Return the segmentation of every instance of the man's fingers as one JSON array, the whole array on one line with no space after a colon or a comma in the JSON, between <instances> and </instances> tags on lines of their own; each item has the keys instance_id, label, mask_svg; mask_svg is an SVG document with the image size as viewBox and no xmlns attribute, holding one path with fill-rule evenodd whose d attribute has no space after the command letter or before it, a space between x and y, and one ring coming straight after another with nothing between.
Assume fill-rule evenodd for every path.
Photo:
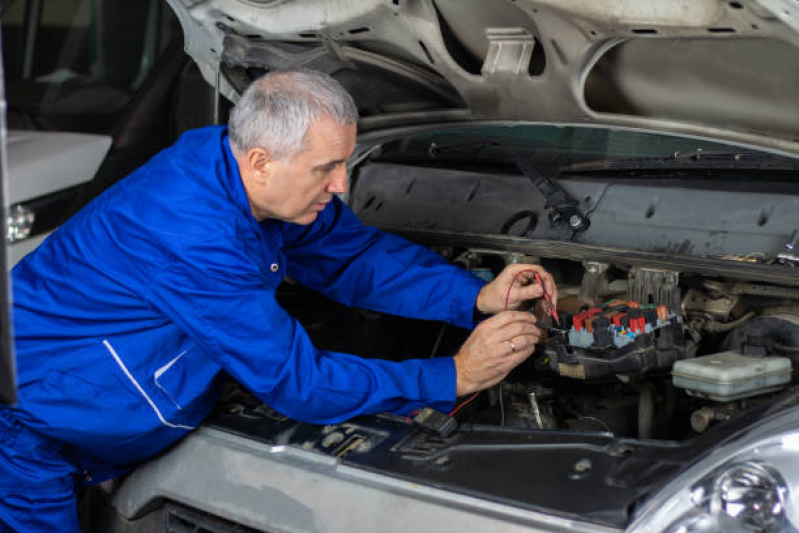
<instances>
[{"instance_id":1,"label":"man's fingers","mask_svg":"<svg viewBox=\"0 0 799 533\"><path fill-rule=\"evenodd\" d=\"M523 350L518 350L507 357L505 361L507 371L505 375L515 368L517 366L529 358L535 350L531 347Z\"/></svg>"},{"instance_id":2,"label":"man's fingers","mask_svg":"<svg viewBox=\"0 0 799 533\"><path fill-rule=\"evenodd\" d=\"M543 288L538 284L534 284L532 285L526 285L516 289L513 299L520 302L522 301L531 300L539 298L543 296Z\"/></svg>"},{"instance_id":3,"label":"man's fingers","mask_svg":"<svg viewBox=\"0 0 799 533\"><path fill-rule=\"evenodd\" d=\"M514 286L511 290L511 299L515 302L530 300L542 297L545 291L552 299L553 303L557 303L557 287L551 274L538 265L519 265L514 268L509 270L508 274L512 276L516 280ZM536 278L536 273L543 283L543 287Z\"/></svg>"},{"instance_id":4,"label":"man's fingers","mask_svg":"<svg viewBox=\"0 0 799 533\"><path fill-rule=\"evenodd\" d=\"M549 295L552 301L553 305L557 305L558 296L557 287L552 276L546 272L542 276L544 283L544 288Z\"/></svg>"},{"instance_id":5,"label":"man's fingers","mask_svg":"<svg viewBox=\"0 0 799 533\"><path fill-rule=\"evenodd\" d=\"M539 328L534 323L528 322L512 322L496 331L497 338L501 340L504 339L510 339L517 336L531 335L532 336L540 336L541 333Z\"/></svg>"},{"instance_id":6,"label":"man's fingers","mask_svg":"<svg viewBox=\"0 0 799 533\"><path fill-rule=\"evenodd\" d=\"M534 315L526 311L517 311L503 311L483 321L478 327L482 327L484 329L493 329L498 330L511 323L516 322L520 322L535 323L536 319Z\"/></svg>"},{"instance_id":7,"label":"man's fingers","mask_svg":"<svg viewBox=\"0 0 799 533\"><path fill-rule=\"evenodd\" d=\"M461 395L485 388L502 380L512 369L530 356L541 337L541 331L536 326L536 316L529 312L512 310L500 312L479 324L468 338L455 357L457 386L457 393Z\"/></svg>"}]
</instances>

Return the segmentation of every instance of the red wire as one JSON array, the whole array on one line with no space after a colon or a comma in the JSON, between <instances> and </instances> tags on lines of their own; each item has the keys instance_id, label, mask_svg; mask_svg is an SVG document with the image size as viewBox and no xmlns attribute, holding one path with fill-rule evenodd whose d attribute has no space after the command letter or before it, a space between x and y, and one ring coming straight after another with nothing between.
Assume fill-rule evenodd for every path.
<instances>
[{"instance_id":1,"label":"red wire","mask_svg":"<svg viewBox=\"0 0 799 533\"><path fill-rule=\"evenodd\" d=\"M518 277L523 274L529 272L535 273L536 271L532 269L524 269L514 275L510 284L507 291L505 301L505 309L507 312L509 305L509 299L511 291ZM476 391L473 395L456 407L449 414L450 418L461 409L476 398L480 393L482 391ZM542 283L542 291L545 290Z\"/></svg>"},{"instance_id":2,"label":"red wire","mask_svg":"<svg viewBox=\"0 0 799 533\"><path fill-rule=\"evenodd\" d=\"M520 270L513 278L508 286L508 291L505 295L505 311L509 310L508 309L508 304L510 301L510 292L517 278L526 272L536 273L532 268L525 268L524 270ZM470 402L476 398L483 391L477 391L462 403L454 409L452 411L449 415L450 417L462 409ZM541 290L545 289L542 285Z\"/></svg>"},{"instance_id":3,"label":"red wire","mask_svg":"<svg viewBox=\"0 0 799 533\"><path fill-rule=\"evenodd\" d=\"M411 417L414 416L420 412L420 410L412 410L406 417L406 421L409 423L413 422Z\"/></svg>"},{"instance_id":4,"label":"red wire","mask_svg":"<svg viewBox=\"0 0 799 533\"><path fill-rule=\"evenodd\" d=\"M472 401L479 395L481 391L476 391L473 395L456 407L450 412L448 416L452 417L455 414L466 405Z\"/></svg>"},{"instance_id":5,"label":"red wire","mask_svg":"<svg viewBox=\"0 0 799 533\"><path fill-rule=\"evenodd\" d=\"M507 312L509 305L509 298L510 294L515 282L520 275L529 272L535 273L535 270L531 269L525 269L515 274L509 286L506 294L505 303L505 309ZM545 289L542 285L542 291Z\"/></svg>"}]
</instances>

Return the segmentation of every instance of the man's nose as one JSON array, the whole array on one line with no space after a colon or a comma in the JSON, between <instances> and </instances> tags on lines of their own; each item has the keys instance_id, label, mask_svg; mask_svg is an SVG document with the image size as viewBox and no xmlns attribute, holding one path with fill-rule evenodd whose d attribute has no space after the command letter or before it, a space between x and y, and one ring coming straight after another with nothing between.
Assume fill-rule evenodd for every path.
<instances>
[{"instance_id":1,"label":"man's nose","mask_svg":"<svg viewBox=\"0 0 799 533\"><path fill-rule=\"evenodd\" d=\"M347 192L349 184L348 183L348 177L346 165L342 165L337 169L335 170L326 191L333 194L342 194Z\"/></svg>"}]
</instances>

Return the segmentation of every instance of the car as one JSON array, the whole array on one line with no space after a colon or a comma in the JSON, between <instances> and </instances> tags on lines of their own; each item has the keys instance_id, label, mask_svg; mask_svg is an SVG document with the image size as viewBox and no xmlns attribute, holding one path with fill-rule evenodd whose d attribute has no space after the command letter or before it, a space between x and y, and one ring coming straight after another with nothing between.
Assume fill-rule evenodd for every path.
<instances>
[{"instance_id":1,"label":"car","mask_svg":"<svg viewBox=\"0 0 799 533\"><path fill-rule=\"evenodd\" d=\"M594 3L575 0L359 0L350 2L266 0L168 0L183 28L186 48L206 82L232 103L258 74L282 68L313 67L335 76L353 95L361 113L359 144L349 164L352 186L344 199L363 221L420 243L487 280L511 263L539 263L554 275L559 287L558 320L538 311L548 339L499 385L460 402L451 413L376 414L322 427L288 419L229 380L213 415L179 444L83 498L83 514L97 531L528 531L559 532L796 531L799 526L799 393L795 372L799 357L799 86L799 8L788 0L710 0ZM454 353L468 333L454 327L347 308L287 279L278 293L279 302L301 322L319 347L382 358L432 357Z\"/></svg>"}]
</instances>

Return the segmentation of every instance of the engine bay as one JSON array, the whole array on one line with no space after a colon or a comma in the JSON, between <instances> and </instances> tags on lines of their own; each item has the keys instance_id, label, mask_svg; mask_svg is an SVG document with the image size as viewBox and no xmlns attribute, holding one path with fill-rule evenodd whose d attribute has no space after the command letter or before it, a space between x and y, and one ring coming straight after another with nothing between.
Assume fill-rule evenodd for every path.
<instances>
[{"instance_id":1,"label":"engine bay","mask_svg":"<svg viewBox=\"0 0 799 533\"><path fill-rule=\"evenodd\" d=\"M516 253L445 246L433 248L448 260L489 281L509 263L539 263L552 273L559 287L559 324L532 306L545 335L533 355L513 371L501 384L486 390L456 413L459 423L524 429L602 432L619 437L672 440L686 440L773 398L795 383L794 369L799 359L799 292L796 288L746 282L698 274L597 262L535 257ZM446 324L413 320L367 311L350 309L287 280L278 292L278 301L301 322L319 348L397 360L455 354L469 332Z\"/></svg>"}]
</instances>

